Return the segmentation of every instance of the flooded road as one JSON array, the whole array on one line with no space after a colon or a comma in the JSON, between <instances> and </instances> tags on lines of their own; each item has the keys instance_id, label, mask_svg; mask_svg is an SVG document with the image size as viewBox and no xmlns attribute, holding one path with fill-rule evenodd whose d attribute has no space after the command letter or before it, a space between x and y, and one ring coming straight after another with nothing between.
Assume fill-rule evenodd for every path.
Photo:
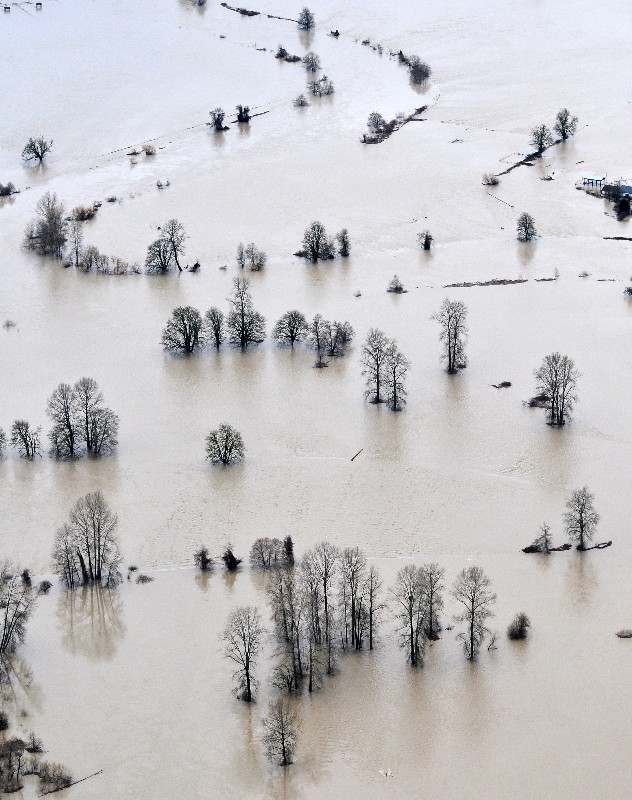
<instances>
[{"instance_id":1,"label":"flooded road","mask_svg":"<svg viewBox=\"0 0 632 800\"><path fill-rule=\"evenodd\" d=\"M80 788L83 798L180 796L233 798L434 797L449 798L628 797L630 647L613 633L631 623L629 514L632 380L629 363L632 305L622 296L631 274L632 243L602 237L630 235L629 221L616 222L609 205L573 188L584 171L629 176L626 139L631 97L624 69L631 24L620 4L542 3L531 9L494 2L485 6L318 2L315 34L299 34L292 22L238 15L210 1L202 10L188 2L136 3L50 0L39 13L26 3L0 18L0 43L4 57L0 178L24 189L0 205L0 320L13 319L17 326L0 330L0 427L22 416L47 431L46 400L58 383L93 376L122 421L115 456L60 464L46 456L30 464L10 450L0 462L0 554L48 574L53 535L79 496L99 488L119 515L123 557L156 577L146 586L124 584L115 596L55 590L42 599L22 654L35 674L26 723L77 776L105 770ZM267 765L260 746L261 718L274 691L267 680L272 643L261 666L261 701L251 709L234 700L218 637L231 607L266 601L261 577L245 569L234 581L217 571L207 579L186 568L202 542L217 556L229 540L244 558L256 537L292 535L298 554L320 540L362 547L390 584L401 563L439 561L450 581L469 563L484 567L497 594L498 647L470 666L448 630L417 674L407 668L386 611L380 645L371 655L342 658L341 674L298 704L303 730L296 764L287 773ZM187 359L165 355L160 332L175 305L228 307L238 242L255 241L270 257L264 272L249 274L255 306L271 325L289 308L351 322L357 335L346 356L317 371L308 348L279 349L269 339L249 352L204 350ZM86 243L141 264L159 225L176 216L187 228L186 263L202 262L199 274L107 276L79 273L20 249L23 230L43 192L55 191L68 208L115 195L84 228ZM373 325L395 338L411 363L406 411L398 414L364 403L360 344ZM546 519L561 543L563 503L571 490L587 483L602 517L599 540L614 539L609 550L528 558L520 552ZM534 391L533 369L554 349L573 357L582 374L573 421L562 431L548 429L541 411L523 405ZM528 132L566 106L580 118L578 135L531 166L518 167L490 191L481 185L482 171L501 171L529 151ZM446 295L469 306L468 368L452 379L442 370L437 325L430 318ZM352 234L351 258L311 266L292 256L312 219ZM295 53L317 52L337 91L300 110L291 104L305 88L305 69L273 59L279 42ZM204 459L204 437L223 420L241 430L248 454L242 466L215 470ZM390 117L424 105L430 108L379 146L360 144L370 111ZM269 113L217 135L205 126L211 108L241 103ZM413 90L388 49L417 53L434 67L425 91ZM27 137L41 132L55 143L43 168L24 166L18 156ZM532 635L526 643L508 643L503 630L520 609L533 619ZM534 215L541 237L530 245L515 241L515 219L524 210ZM514 286L443 288L449 283L522 277L528 281ZM428 255L417 248L416 234L429 227L437 244ZM299 9L273 1L260 10L291 18ZM125 154L148 140L159 149L153 159ZM396 297L385 290L395 272L409 291ZM360 44L367 37L386 52Z\"/></svg>"}]
</instances>

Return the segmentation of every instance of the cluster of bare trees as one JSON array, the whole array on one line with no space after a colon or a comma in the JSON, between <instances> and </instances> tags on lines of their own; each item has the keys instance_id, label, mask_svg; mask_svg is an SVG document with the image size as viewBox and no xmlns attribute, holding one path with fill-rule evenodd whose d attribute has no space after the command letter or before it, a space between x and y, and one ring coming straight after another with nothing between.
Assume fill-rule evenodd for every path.
<instances>
[{"instance_id":1,"label":"cluster of bare trees","mask_svg":"<svg viewBox=\"0 0 632 800\"><path fill-rule=\"evenodd\" d=\"M567 418L571 413L577 398L577 384L581 375L578 371L572 358L555 352L545 357L541 365L534 373L536 380L536 396L530 403L547 409L548 424L555 426L561 426L565 424Z\"/></svg>"},{"instance_id":2,"label":"cluster of bare trees","mask_svg":"<svg viewBox=\"0 0 632 800\"><path fill-rule=\"evenodd\" d=\"M47 192L39 200L35 209L35 219L26 226L24 242L25 246L41 255L50 255L58 258L62 257L68 237L68 224L63 204L59 201L56 194Z\"/></svg>"},{"instance_id":3,"label":"cluster of bare trees","mask_svg":"<svg viewBox=\"0 0 632 800\"><path fill-rule=\"evenodd\" d=\"M400 645L407 653L411 666L423 666L426 642L436 640L441 627L440 615L444 606L445 570L435 562L421 566L407 565L399 570L395 585L391 591L398 625ZM497 596L490 591L491 582L481 568L474 566L463 569L458 575L451 591L452 598L459 604L460 610L453 618L461 627L456 639L462 642L467 659L475 660L486 637L492 635L485 623L493 614L492 608Z\"/></svg>"},{"instance_id":4,"label":"cluster of bare trees","mask_svg":"<svg viewBox=\"0 0 632 800\"><path fill-rule=\"evenodd\" d=\"M121 580L120 567L122 559L116 531L118 519L99 490L81 497L72 508L67 522L57 530L52 554L54 569L68 588L91 584L110 586L116 585Z\"/></svg>"},{"instance_id":5,"label":"cluster of bare trees","mask_svg":"<svg viewBox=\"0 0 632 800\"><path fill-rule=\"evenodd\" d=\"M400 410L406 402L407 392L405 386L406 375L410 367L410 362L399 349L395 340L390 340L380 329L372 328L369 332L362 347L362 354L361 358L363 367L362 373L365 377L365 396L370 402L375 403L387 402L390 408L395 411Z\"/></svg>"},{"instance_id":6,"label":"cluster of bare trees","mask_svg":"<svg viewBox=\"0 0 632 800\"><path fill-rule=\"evenodd\" d=\"M347 257L350 252L350 239L347 229L343 228L334 238L328 236L324 225L318 221L314 221L305 230L303 238L303 248L295 254L315 263L320 260L334 259L337 251L340 256Z\"/></svg>"},{"instance_id":7,"label":"cluster of bare trees","mask_svg":"<svg viewBox=\"0 0 632 800\"><path fill-rule=\"evenodd\" d=\"M347 347L351 342L354 336L354 331L349 322L330 321L323 318L321 314L316 314L308 328L308 344L316 351L316 359L315 366L320 368L328 365L327 357L339 357L344 355Z\"/></svg>"},{"instance_id":8,"label":"cluster of bare trees","mask_svg":"<svg viewBox=\"0 0 632 800\"><path fill-rule=\"evenodd\" d=\"M53 426L48 435L51 447L50 453L57 458L76 458L87 452L94 456L101 456L112 452L118 443L118 434L119 418L113 411L105 406L103 395L96 381L85 376L73 385L61 383L48 399L47 414L52 422ZM9 444L24 458L30 460L41 454L41 427L34 428L27 420L15 420L10 431ZM0 427L0 457L6 443L6 435Z\"/></svg>"},{"instance_id":9,"label":"cluster of bare trees","mask_svg":"<svg viewBox=\"0 0 632 800\"><path fill-rule=\"evenodd\" d=\"M185 252L185 241L187 237L184 227L177 219L170 219L160 228L161 236L149 245L145 264L147 272L151 274L163 274L168 272L175 266L181 272L180 258Z\"/></svg>"},{"instance_id":10,"label":"cluster of bare trees","mask_svg":"<svg viewBox=\"0 0 632 800\"><path fill-rule=\"evenodd\" d=\"M38 592L33 588L28 570L24 570L21 574L15 566L6 561L0 565L0 680L9 667L6 660L12 657L19 645L24 642L27 624L36 604Z\"/></svg>"},{"instance_id":11,"label":"cluster of bare trees","mask_svg":"<svg viewBox=\"0 0 632 800\"><path fill-rule=\"evenodd\" d=\"M585 551L594 548L598 549L609 546L611 542L594 545L589 544L595 536L600 518L594 504L594 496L586 486L572 491L566 502L566 510L563 516L564 531L569 543L554 548L550 527L546 522L542 523L538 534L530 546L524 548L524 552L549 554L554 551L566 550L575 544L578 551Z\"/></svg>"},{"instance_id":12,"label":"cluster of bare trees","mask_svg":"<svg viewBox=\"0 0 632 800\"><path fill-rule=\"evenodd\" d=\"M530 137L530 144L537 149L536 151L540 156L544 150L555 143L553 131L556 133L561 141L566 141L570 136L574 135L577 129L578 117L572 116L567 108L563 108L558 111L552 131L546 124L541 124L537 125L531 130Z\"/></svg>"},{"instance_id":13,"label":"cluster of bare trees","mask_svg":"<svg viewBox=\"0 0 632 800\"><path fill-rule=\"evenodd\" d=\"M206 312L204 319L198 310L190 306L179 307L174 310L162 334L162 342L164 349L173 352L191 353L196 349L210 343L219 349L227 338L230 343L240 346L243 350L252 344L261 343L265 338L265 318L254 309L249 282L245 277L238 277L233 280L233 293L228 299L229 311L226 316L219 308L213 307Z\"/></svg>"},{"instance_id":14,"label":"cluster of bare trees","mask_svg":"<svg viewBox=\"0 0 632 800\"><path fill-rule=\"evenodd\" d=\"M238 266L243 269L247 266L253 271L259 271L264 268L267 262L267 256L265 252L257 248L252 242L245 246L242 242L238 244L236 259Z\"/></svg>"}]
</instances>

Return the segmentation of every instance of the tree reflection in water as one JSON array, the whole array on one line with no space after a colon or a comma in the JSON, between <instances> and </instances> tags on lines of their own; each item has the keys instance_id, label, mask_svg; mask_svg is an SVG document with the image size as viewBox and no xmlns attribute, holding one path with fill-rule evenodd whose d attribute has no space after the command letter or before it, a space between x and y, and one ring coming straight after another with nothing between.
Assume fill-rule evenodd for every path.
<instances>
[{"instance_id":1,"label":"tree reflection in water","mask_svg":"<svg viewBox=\"0 0 632 800\"><path fill-rule=\"evenodd\" d=\"M57 614L62 633L62 642L64 647L74 654L79 654L96 661L107 661L113 659L116 654L119 643L123 640L126 630L123 618L123 606L121 594L117 589L110 589L96 585L86 585L78 588L61 592Z\"/></svg>"}]
</instances>

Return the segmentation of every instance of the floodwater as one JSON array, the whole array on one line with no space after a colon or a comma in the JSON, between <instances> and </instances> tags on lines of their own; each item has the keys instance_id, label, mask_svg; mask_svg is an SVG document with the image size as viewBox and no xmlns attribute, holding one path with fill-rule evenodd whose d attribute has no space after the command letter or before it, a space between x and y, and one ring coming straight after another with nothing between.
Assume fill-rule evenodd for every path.
<instances>
[{"instance_id":1,"label":"floodwater","mask_svg":"<svg viewBox=\"0 0 632 800\"><path fill-rule=\"evenodd\" d=\"M583 171L629 176L627 139L631 97L625 68L632 22L618 2L452 3L313 2L319 28L302 36L290 21L241 17L210 0L202 10L188 2L47 0L41 12L24 3L0 18L2 63L0 177L26 189L0 205L0 320L13 319L17 327L0 330L0 426L22 416L46 429L45 400L58 383L92 375L121 419L120 445L114 457L60 464L46 457L29 464L10 451L0 463L1 554L47 574L54 533L79 495L100 488L118 513L124 560L152 572L153 584L123 586L114 596L53 591L41 601L22 654L34 673L33 690L18 702L53 758L67 764L77 777L104 769L72 792L90 800L109 797L328 798L622 798L630 795L630 650L613 632L632 623L629 519L632 381L629 368L631 305L622 295L631 274L632 243L602 239L631 233L605 203L573 189ZM202 578L186 567L202 542L217 554L229 540L244 557L255 537L290 535L299 553L322 539L363 548L390 583L402 563L436 560L446 566L449 582L467 563L481 564L499 594L493 626L502 632L516 611L525 610L534 622L529 641L511 645L503 638L473 666L467 663L449 631L430 650L426 667L416 674L408 670L386 613L380 645L372 654L342 659L340 674L298 705L303 727L296 763L287 773L265 763L259 741L262 714L274 692L268 684L270 647L262 663L260 702L250 709L230 696L230 667L221 657L218 636L232 606L265 601L263 581L251 572ZM188 359L166 356L160 348L160 332L174 305L223 306L237 272L234 255L238 241L254 241L270 256L265 272L251 275L254 303L271 325L289 307L352 322L356 345L324 370L315 370L309 350L283 351L268 341L251 351L202 352ZM21 233L43 191L55 191L68 207L116 195L85 228L86 242L141 263L159 225L176 216L188 230L186 262L202 261L201 272L163 277L83 275L20 250ZM359 345L371 326L381 327L412 361L406 410L399 415L364 403ZM586 483L595 494L609 550L528 558L520 552L547 519L559 541L565 496ZM565 430L555 431L522 402L533 393L533 371L553 349L572 355L582 373L577 410ZM533 166L515 169L489 192L479 183L482 171L501 171L528 150L528 130L566 105L581 119L577 136ZM443 373L433 313L447 294L469 308L468 368L453 379ZM320 218L331 232L347 226L354 243L351 258L313 267L293 257L307 223ZM298 111L291 100L306 87L304 69L273 58L278 43L299 54L316 50L337 91ZM242 431L248 453L242 466L217 471L204 462L204 436L222 420ZM371 110L387 117L424 105L424 122L412 122L377 147L359 143ZM268 113L218 136L204 126L211 108L241 103ZM425 58L435 70L428 88L416 92L388 50L401 48ZM55 142L43 168L24 166L18 157L27 136L41 132ZM527 246L515 241L515 219L523 209L533 214L542 238ZM511 286L444 289L449 283L523 276L528 282ZM132 163L127 150L151 139L158 155ZM430 255L417 250L415 234L428 227L437 241ZM299 9L279 0L260 9L291 18ZM384 291L395 272L409 291L398 297ZM489 386L504 379L513 385L502 392ZM360 41L384 44L382 56Z\"/></svg>"}]
</instances>

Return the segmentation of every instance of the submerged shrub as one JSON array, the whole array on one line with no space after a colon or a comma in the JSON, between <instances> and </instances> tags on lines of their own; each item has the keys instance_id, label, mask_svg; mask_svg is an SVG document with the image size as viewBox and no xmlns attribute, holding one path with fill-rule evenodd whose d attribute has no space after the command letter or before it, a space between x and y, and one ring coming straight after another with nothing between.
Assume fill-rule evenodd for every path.
<instances>
[{"instance_id":1,"label":"submerged shrub","mask_svg":"<svg viewBox=\"0 0 632 800\"><path fill-rule=\"evenodd\" d=\"M527 637L528 629L531 625L530 618L523 612L519 612L514 618L508 627L507 632L508 637L513 640L524 639Z\"/></svg>"}]
</instances>

